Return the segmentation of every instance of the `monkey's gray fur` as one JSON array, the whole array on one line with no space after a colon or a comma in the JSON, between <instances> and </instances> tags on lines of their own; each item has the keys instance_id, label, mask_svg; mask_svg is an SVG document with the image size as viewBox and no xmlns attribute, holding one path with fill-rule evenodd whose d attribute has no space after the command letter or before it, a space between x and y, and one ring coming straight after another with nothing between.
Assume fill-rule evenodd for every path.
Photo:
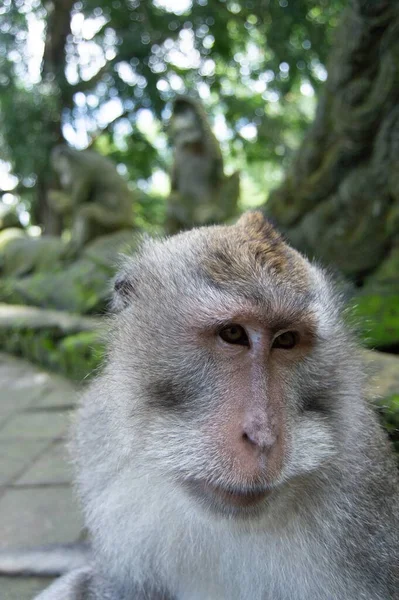
<instances>
[{"instance_id":1,"label":"monkey's gray fur","mask_svg":"<svg viewBox=\"0 0 399 600\"><path fill-rule=\"evenodd\" d=\"M244 216L235 226L202 228L158 242L146 242L138 256L128 263L118 284L119 312L111 319L109 352L104 370L86 393L78 413L73 438L73 454L76 460L78 488L92 545L92 562L84 569L68 574L39 596L37 600L162 600L399 600L398 482L392 452L373 412L364 399L363 378L357 352L340 314L340 303L324 273L287 246L258 212ZM247 334L247 346L219 340L226 323L241 323ZM281 347L291 329L300 333L295 346ZM237 335L237 326L229 327L228 336Z\"/></svg>"}]
</instances>

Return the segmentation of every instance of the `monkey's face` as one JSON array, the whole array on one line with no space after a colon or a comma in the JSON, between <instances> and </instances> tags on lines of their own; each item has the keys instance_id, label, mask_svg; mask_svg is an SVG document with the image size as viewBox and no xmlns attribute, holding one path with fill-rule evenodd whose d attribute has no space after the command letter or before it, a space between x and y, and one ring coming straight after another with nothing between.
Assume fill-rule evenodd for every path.
<instances>
[{"instance_id":1,"label":"monkey's face","mask_svg":"<svg viewBox=\"0 0 399 600\"><path fill-rule=\"evenodd\" d=\"M51 154L51 161L53 168L56 172L59 178L62 188L67 189L71 186L73 180L70 159L68 158L66 149L62 145L54 148Z\"/></svg>"},{"instance_id":2,"label":"monkey's face","mask_svg":"<svg viewBox=\"0 0 399 600\"><path fill-rule=\"evenodd\" d=\"M168 129L170 137L173 141L174 145L185 144L200 141L203 135L202 127L194 109L190 104L182 103L176 106L172 117L170 121Z\"/></svg>"},{"instance_id":3,"label":"monkey's face","mask_svg":"<svg viewBox=\"0 0 399 600\"><path fill-rule=\"evenodd\" d=\"M125 306L118 316L118 330L111 354L112 367L119 372L123 387L118 390L123 399L126 412L118 413L131 440L135 461L147 460L170 483L198 501L198 505L229 515L253 515L262 513L273 499L291 484L297 485L322 468L335 453L339 435L336 415L343 379L337 375L337 345L342 343L331 302L321 275L301 256L286 245L270 225L257 213L244 216L236 226L205 228L182 234L160 243L147 246L118 282L117 288ZM335 405L332 398L335 393L338 398Z\"/></svg>"}]
</instances>

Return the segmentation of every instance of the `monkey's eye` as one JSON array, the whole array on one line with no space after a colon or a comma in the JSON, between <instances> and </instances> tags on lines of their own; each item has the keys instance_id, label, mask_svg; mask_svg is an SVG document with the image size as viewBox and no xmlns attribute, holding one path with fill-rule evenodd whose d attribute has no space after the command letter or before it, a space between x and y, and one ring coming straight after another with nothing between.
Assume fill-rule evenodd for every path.
<instances>
[{"instance_id":1,"label":"monkey's eye","mask_svg":"<svg viewBox=\"0 0 399 600\"><path fill-rule=\"evenodd\" d=\"M222 340L227 343L232 344L244 346L249 346L249 340L246 332L244 328L237 324L232 324L224 327L219 331L219 335Z\"/></svg>"},{"instance_id":2,"label":"monkey's eye","mask_svg":"<svg viewBox=\"0 0 399 600\"><path fill-rule=\"evenodd\" d=\"M294 348L297 344L299 340L299 337L296 331L286 331L277 336L273 341L272 348L286 349L287 350Z\"/></svg>"}]
</instances>

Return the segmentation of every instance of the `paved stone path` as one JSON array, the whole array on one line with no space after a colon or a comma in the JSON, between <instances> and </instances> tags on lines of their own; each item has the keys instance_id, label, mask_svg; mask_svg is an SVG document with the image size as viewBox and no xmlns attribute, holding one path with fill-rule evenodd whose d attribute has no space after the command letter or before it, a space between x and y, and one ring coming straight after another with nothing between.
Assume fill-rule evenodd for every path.
<instances>
[{"instance_id":1,"label":"paved stone path","mask_svg":"<svg viewBox=\"0 0 399 600\"><path fill-rule=\"evenodd\" d=\"M26 362L0 353L0 548L39 545L57 542L71 542L77 540L82 526L82 520L71 490L71 471L66 459L64 444L70 415L76 401L76 387L61 377L46 372ZM25 578L0 577L0 600L31 600L38 592L49 584L49 579Z\"/></svg>"}]
</instances>

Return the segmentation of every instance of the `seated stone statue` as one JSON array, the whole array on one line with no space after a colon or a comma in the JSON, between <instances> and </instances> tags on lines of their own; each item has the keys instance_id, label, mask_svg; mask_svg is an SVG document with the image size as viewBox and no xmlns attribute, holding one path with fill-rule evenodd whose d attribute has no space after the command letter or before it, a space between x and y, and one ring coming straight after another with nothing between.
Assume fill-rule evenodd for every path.
<instances>
[{"instance_id":1,"label":"seated stone statue","mask_svg":"<svg viewBox=\"0 0 399 600\"><path fill-rule=\"evenodd\" d=\"M134 196L126 182L118 173L113 163L108 159L91 150L78 151L65 145L59 145L54 148L51 155L51 164L58 176L61 190L52 190L49 195L49 203L53 210L69 219L71 228L71 239L67 249L67 254L74 257L86 243L98 236L133 226L133 210Z\"/></svg>"},{"instance_id":2,"label":"seated stone statue","mask_svg":"<svg viewBox=\"0 0 399 600\"><path fill-rule=\"evenodd\" d=\"M172 116L169 126L169 137L174 153L174 160L171 179L171 192L168 198L166 228L168 233L172 234L182 229L227 221L237 215L237 204L239 197L239 172L235 173L229 177L224 174L223 159L218 142L212 131L200 101L182 95L175 102Z\"/></svg>"}]
</instances>

